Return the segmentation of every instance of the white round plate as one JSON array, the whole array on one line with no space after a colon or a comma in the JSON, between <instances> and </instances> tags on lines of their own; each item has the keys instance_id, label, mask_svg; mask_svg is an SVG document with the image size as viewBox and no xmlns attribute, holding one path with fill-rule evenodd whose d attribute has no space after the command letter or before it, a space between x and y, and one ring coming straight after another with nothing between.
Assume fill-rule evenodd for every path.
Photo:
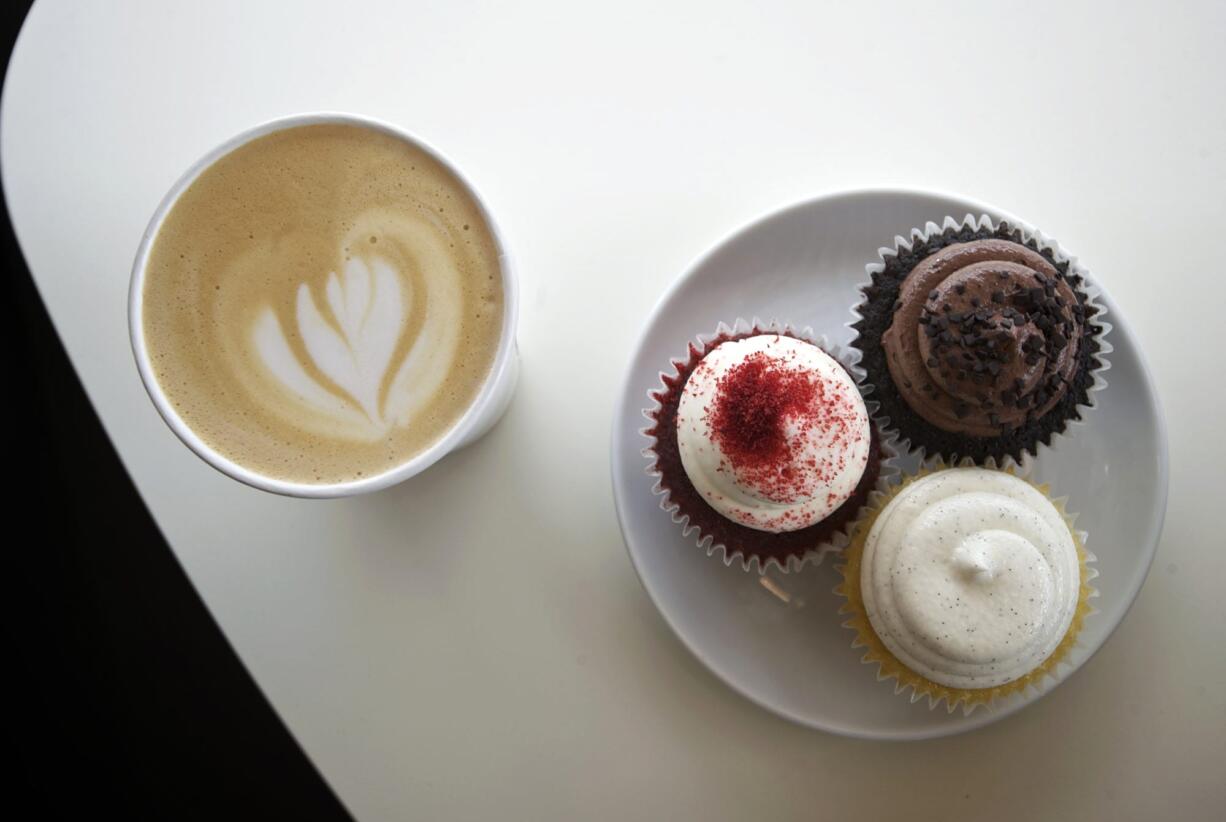
<instances>
[{"instance_id":1,"label":"white round plate","mask_svg":"<svg viewBox=\"0 0 1226 822\"><path fill-rule=\"evenodd\" d=\"M874 669L863 664L837 611L842 601L831 592L838 580L832 560L787 576L772 570L763 578L711 558L685 538L653 496L643 457L646 397L671 358L683 354L690 338L743 316L808 325L838 344L851 342L850 311L878 249L928 221L981 213L1017 221L1001 210L959 197L927 192L870 190L828 195L779 211L738 231L697 262L667 292L653 312L632 359L615 408L611 452L613 488L619 520L630 557L651 598L682 642L717 676L752 701L798 723L840 734L879 739L917 739L963 732L1000 719L1040 697L1040 692L1018 695L991 712L982 708L966 715L894 695L892 683L876 681ZM1097 612L1087 620L1065 672L1065 678L1099 648L1123 618L1141 586L1154 556L1166 505L1168 461L1165 431L1152 380L1121 311L1104 291L1100 298L1111 324L1108 380L1086 422L1034 461L1034 477L1052 485L1053 496L1067 495L1079 528L1089 532L1089 549L1097 555ZM1076 238L1055 238L1076 254ZM1101 289L1093 262L1082 259Z\"/></svg>"}]
</instances>

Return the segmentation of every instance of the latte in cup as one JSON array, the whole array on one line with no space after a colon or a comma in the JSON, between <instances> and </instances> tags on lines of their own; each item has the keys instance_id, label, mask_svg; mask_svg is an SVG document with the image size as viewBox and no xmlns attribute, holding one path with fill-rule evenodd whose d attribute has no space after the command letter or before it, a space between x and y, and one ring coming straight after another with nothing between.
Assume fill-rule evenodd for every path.
<instances>
[{"instance_id":1,"label":"latte in cup","mask_svg":"<svg viewBox=\"0 0 1226 822\"><path fill-rule=\"evenodd\" d=\"M463 182L426 151L384 131L348 123L291 126L245 143L207 167L175 201L154 238L144 272L141 330L153 374L170 407L207 446L243 468L274 479L305 484L343 483L382 474L429 448L457 423L477 397L495 361L505 317L499 247L481 209Z\"/></svg>"}]
</instances>

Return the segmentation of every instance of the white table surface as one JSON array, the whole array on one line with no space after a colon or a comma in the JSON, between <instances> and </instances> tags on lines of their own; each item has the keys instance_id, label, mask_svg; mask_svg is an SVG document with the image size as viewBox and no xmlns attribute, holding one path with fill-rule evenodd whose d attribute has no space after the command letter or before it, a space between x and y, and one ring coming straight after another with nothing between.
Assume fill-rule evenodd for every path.
<instances>
[{"instance_id":1,"label":"white table surface","mask_svg":"<svg viewBox=\"0 0 1226 822\"><path fill-rule=\"evenodd\" d=\"M359 819L490 818L854 818L1209 819L1226 799L1226 596L1226 541L1217 517L1226 447L1219 423L1225 398L1216 357L1226 291L1221 243L1226 226L1226 8L1221 4L966 3L690 4L212 2L41 2L35 5L11 61L0 124L5 189L23 251L86 390L167 539L239 655L331 786ZM1171 428L1171 492L1166 529L1152 573L1131 613L1097 656L1053 694L1019 714L970 735L913 744L864 743L794 727L738 697L691 659L658 617L628 563L613 515L606 454L614 395L633 341L654 301L688 262L734 227L768 210L820 192L867 185L903 185L953 190L1016 212L1069 246L1109 288L1146 348ZM285 500L244 487L212 471L173 438L143 393L127 344L125 297L131 260L148 217L179 172L221 139L275 115L322 109L360 112L403 125L441 147L471 175L503 225L522 269L522 384L505 421L486 439L406 484L365 498L328 502ZM99 523L98 551L123 551Z\"/></svg>"}]
</instances>

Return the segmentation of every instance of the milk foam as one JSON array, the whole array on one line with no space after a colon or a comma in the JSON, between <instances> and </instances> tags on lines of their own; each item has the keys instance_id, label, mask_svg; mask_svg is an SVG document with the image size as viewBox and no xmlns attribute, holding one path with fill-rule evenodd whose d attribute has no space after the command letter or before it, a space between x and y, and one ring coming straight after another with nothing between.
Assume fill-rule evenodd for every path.
<instances>
[{"instance_id":1,"label":"milk foam","mask_svg":"<svg viewBox=\"0 0 1226 822\"><path fill-rule=\"evenodd\" d=\"M386 235L390 225L397 240L414 255L424 298L424 319L416 328L402 357L394 356L409 327L410 309L414 301L413 282L394 263L379 255L349 257L341 274L328 274L322 311L307 283L298 285L296 300L296 326L310 363L327 381L314 378L290 346L274 307L268 305L257 315L251 333L252 344L269 377L284 391L290 403L271 404L300 426L326 435L373 441L385 436L394 426L409 425L414 413L436 395L455 360L459 342L461 299L459 291L460 274L435 226L419 218L382 214L382 219L362 218L346 240L350 248L377 229Z\"/></svg>"},{"instance_id":2,"label":"milk foam","mask_svg":"<svg viewBox=\"0 0 1226 822\"><path fill-rule=\"evenodd\" d=\"M432 156L393 135L355 125L327 124L291 128L253 140L213 163L180 195L163 222L150 250L143 288L142 330L155 378L176 414L220 455L264 476L304 483L334 483L380 474L424 451L450 430L473 403L492 367L503 326L502 274L498 245L480 207L462 182Z\"/></svg>"}]
</instances>

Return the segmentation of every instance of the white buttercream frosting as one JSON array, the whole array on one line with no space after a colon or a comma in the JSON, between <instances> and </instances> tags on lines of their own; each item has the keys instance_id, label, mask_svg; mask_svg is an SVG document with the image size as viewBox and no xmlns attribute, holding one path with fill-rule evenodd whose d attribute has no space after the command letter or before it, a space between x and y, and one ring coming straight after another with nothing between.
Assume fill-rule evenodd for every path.
<instances>
[{"instance_id":1,"label":"white buttercream frosting","mask_svg":"<svg viewBox=\"0 0 1226 822\"><path fill-rule=\"evenodd\" d=\"M1080 598L1080 560L1074 539L1062 514L1049 499L1025 481L1006 472L982 468L958 468L939 471L911 482L879 514L865 541L860 584L868 619L885 646L907 667L937 684L964 689L988 688L1011 682L1034 670L1053 653L1069 629Z\"/></svg>"},{"instance_id":2,"label":"white buttercream frosting","mask_svg":"<svg viewBox=\"0 0 1226 822\"><path fill-rule=\"evenodd\" d=\"M802 529L825 519L852 495L866 468L870 449L869 417L858 388L846 370L836 360L811 343L783 335L763 334L720 344L705 355L686 382L678 408L677 436L680 459L693 486L713 508L729 519L755 529L777 533ZM787 396L762 396L760 403L745 387L780 388ZM746 431L762 434L756 439L746 439Z\"/></svg>"}]
</instances>

